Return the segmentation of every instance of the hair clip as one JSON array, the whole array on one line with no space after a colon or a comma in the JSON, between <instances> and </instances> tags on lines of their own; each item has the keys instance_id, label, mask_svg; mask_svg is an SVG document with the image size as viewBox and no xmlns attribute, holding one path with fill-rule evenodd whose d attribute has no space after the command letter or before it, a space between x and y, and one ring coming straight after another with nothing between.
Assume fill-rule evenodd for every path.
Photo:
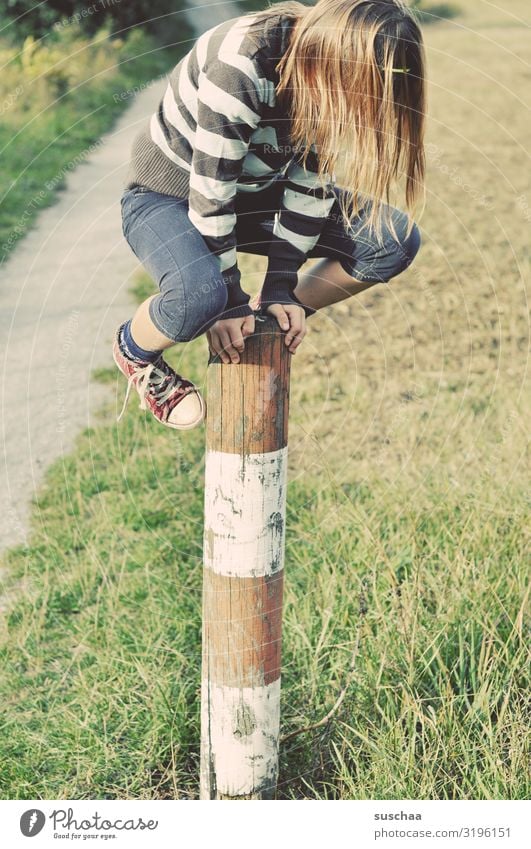
<instances>
[{"instance_id":1,"label":"hair clip","mask_svg":"<svg viewBox=\"0 0 531 849\"><path fill-rule=\"evenodd\" d=\"M393 72L391 73L406 73L410 71L410 69L406 68L394 68L390 70Z\"/></svg>"}]
</instances>

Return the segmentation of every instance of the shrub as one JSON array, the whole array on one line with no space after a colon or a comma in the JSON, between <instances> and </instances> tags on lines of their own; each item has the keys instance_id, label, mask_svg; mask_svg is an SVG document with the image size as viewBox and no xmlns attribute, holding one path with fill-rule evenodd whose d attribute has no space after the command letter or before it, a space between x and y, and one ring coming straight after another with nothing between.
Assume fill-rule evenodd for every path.
<instances>
[{"instance_id":1,"label":"shrub","mask_svg":"<svg viewBox=\"0 0 531 849\"><path fill-rule=\"evenodd\" d=\"M459 13L459 9L455 4L446 2L440 3L432 3L425 0L413 0L412 5L417 12L417 17L424 23L434 23L443 18L453 18Z\"/></svg>"},{"instance_id":2,"label":"shrub","mask_svg":"<svg viewBox=\"0 0 531 849\"><path fill-rule=\"evenodd\" d=\"M37 38L45 37L54 26L63 27L78 23L86 35L93 35L107 22L110 26L111 32L122 33L128 29L140 26L148 32L154 35L159 43L168 44L181 33L183 3L175 0L159 0L154 13L152 0L135 0L129 3L124 0L49 0L38 4L31 0L0 0L0 16L13 22L12 31L12 39L33 35Z\"/></svg>"}]
</instances>

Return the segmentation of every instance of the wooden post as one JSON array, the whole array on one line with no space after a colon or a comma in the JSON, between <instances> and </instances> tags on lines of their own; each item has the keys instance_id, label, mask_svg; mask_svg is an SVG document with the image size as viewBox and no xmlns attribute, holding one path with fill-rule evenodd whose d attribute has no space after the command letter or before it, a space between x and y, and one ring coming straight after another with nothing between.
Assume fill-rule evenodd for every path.
<instances>
[{"instance_id":1,"label":"wooden post","mask_svg":"<svg viewBox=\"0 0 531 849\"><path fill-rule=\"evenodd\" d=\"M283 334L274 318L256 316L255 333L245 341L245 350L238 364L222 364L218 357L210 357L207 379L207 443L206 447L201 707L201 799L275 799L278 765L282 607L290 357Z\"/></svg>"}]
</instances>

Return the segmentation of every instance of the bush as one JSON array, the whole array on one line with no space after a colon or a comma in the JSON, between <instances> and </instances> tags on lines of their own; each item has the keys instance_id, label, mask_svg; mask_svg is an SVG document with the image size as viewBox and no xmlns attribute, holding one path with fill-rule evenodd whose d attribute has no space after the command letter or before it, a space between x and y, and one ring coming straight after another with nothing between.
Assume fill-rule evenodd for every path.
<instances>
[{"instance_id":1,"label":"bush","mask_svg":"<svg viewBox=\"0 0 531 849\"><path fill-rule=\"evenodd\" d=\"M161 58L155 41L142 31L131 33L128 39L112 38L109 21L91 38L86 35L78 22L52 32L50 38L38 40L32 35L25 36L20 47L2 46L0 41L0 60L4 69L0 82L0 105L4 121L14 125L27 120L28 113L43 112L50 104L60 105L59 101L72 90L82 85L98 86L105 78L123 70L131 72L131 65L151 64ZM144 68L149 75L151 69Z\"/></svg>"},{"instance_id":2,"label":"bush","mask_svg":"<svg viewBox=\"0 0 531 849\"><path fill-rule=\"evenodd\" d=\"M434 23L443 18L453 18L459 13L459 9L455 4L446 2L442 3L431 3L424 0L413 0L412 6L417 12L417 16L420 21L424 23Z\"/></svg>"},{"instance_id":3,"label":"bush","mask_svg":"<svg viewBox=\"0 0 531 849\"><path fill-rule=\"evenodd\" d=\"M155 37L160 44L168 44L180 35L182 27L182 9L184 4L178 0L158 0L155 13L151 0L135 0L130 3L118 0L49 0L38 5L32 0L0 0L0 16L12 21L12 40L32 36L39 38L45 37L54 26L78 24L86 35L91 36L100 29L103 24L109 24L111 33L122 34L131 28L140 26Z\"/></svg>"},{"instance_id":4,"label":"bush","mask_svg":"<svg viewBox=\"0 0 531 849\"><path fill-rule=\"evenodd\" d=\"M87 36L79 22L52 30L49 38L38 40L33 36L27 36L18 47L0 41L0 62L4 70L0 80L0 147L3 151L1 170L4 193L0 210L0 264L30 226L36 212L52 201L57 189L64 185L65 175L89 154L95 141L108 129L134 93L172 66L186 48L189 29L182 27L179 45L163 46L150 34L140 27L128 32L125 38L112 37L111 22L107 22L93 37Z\"/></svg>"}]
</instances>

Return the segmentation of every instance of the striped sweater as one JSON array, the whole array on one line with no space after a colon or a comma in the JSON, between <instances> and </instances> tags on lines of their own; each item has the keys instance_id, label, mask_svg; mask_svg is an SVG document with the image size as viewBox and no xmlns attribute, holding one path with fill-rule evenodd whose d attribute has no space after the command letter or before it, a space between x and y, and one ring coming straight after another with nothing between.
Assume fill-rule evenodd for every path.
<instances>
[{"instance_id":1,"label":"striped sweater","mask_svg":"<svg viewBox=\"0 0 531 849\"><path fill-rule=\"evenodd\" d=\"M199 37L192 48L171 71L165 93L156 110L134 139L126 187L138 184L163 193L188 198L188 215L191 222L201 233L208 247L220 260L220 271L229 290L225 317L250 315L249 295L242 291L237 261L235 227L235 200L237 192L259 192L275 179L281 179L283 186L268 250L267 269L261 295L261 303L293 303L298 270L317 241L335 199L332 176L323 184L318 180L316 150L312 145L305 169L301 167L301 151L290 143L290 120L277 103L275 88L279 78L275 67L286 48L293 20L281 13L268 19L257 38L251 39L248 29L251 17L241 16L214 26Z\"/></svg>"}]
</instances>

